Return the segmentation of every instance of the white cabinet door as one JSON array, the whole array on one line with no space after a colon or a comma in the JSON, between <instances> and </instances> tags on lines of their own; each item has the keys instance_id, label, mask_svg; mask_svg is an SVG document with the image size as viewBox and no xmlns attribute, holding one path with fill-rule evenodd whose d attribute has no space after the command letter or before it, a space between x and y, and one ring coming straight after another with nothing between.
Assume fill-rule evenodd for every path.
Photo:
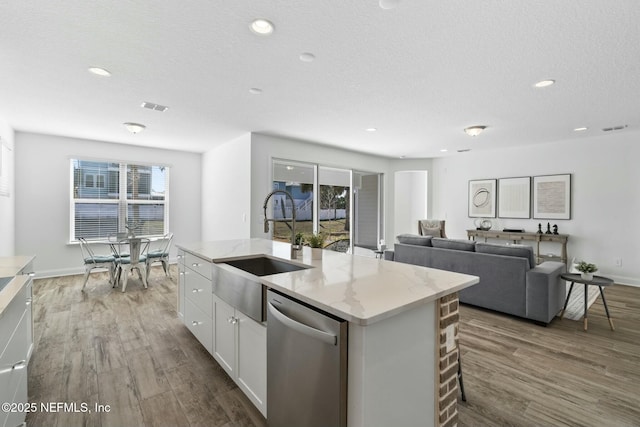
<instances>
[{"instance_id":1,"label":"white cabinet door","mask_svg":"<svg viewBox=\"0 0 640 427\"><path fill-rule=\"evenodd\" d=\"M213 294L214 316L214 332L213 336L214 342L213 350L214 350L213 356L227 372L232 378L236 378L236 353L235 349L236 345L236 327L237 319L235 315L235 309Z\"/></svg>"},{"instance_id":2,"label":"white cabinet door","mask_svg":"<svg viewBox=\"0 0 640 427\"><path fill-rule=\"evenodd\" d=\"M266 353L267 349L266 340L266 326L257 322L241 313L236 312L238 320L237 327L237 384L266 418L266 383L267 379L266 366Z\"/></svg>"},{"instance_id":3,"label":"white cabinet door","mask_svg":"<svg viewBox=\"0 0 640 427\"><path fill-rule=\"evenodd\" d=\"M184 322L186 326L196 338L200 341L210 354L213 354L213 327L211 315L206 313L202 310L189 299L185 299L185 303Z\"/></svg>"}]
</instances>

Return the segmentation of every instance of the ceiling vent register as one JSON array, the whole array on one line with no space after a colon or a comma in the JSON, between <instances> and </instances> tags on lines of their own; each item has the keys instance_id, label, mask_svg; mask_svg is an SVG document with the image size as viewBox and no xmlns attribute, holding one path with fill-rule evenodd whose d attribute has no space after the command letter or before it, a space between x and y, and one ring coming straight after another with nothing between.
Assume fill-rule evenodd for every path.
<instances>
[{"instance_id":1,"label":"ceiling vent register","mask_svg":"<svg viewBox=\"0 0 640 427\"><path fill-rule=\"evenodd\" d=\"M169 107L153 103L147 102L142 102L141 107L148 109L162 112L166 111Z\"/></svg>"}]
</instances>

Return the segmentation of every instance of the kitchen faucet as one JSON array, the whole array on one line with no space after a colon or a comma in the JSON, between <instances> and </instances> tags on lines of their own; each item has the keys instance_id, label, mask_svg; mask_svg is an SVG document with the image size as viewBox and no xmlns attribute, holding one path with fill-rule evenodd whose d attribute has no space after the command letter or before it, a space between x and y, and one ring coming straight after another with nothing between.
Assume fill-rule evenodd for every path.
<instances>
[{"instance_id":1,"label":"kitchen faucet","mask_svg":"<svg viewBox=\"0 0 640 427\"><path fill-rule=\"evenodd\" d=\"M297 252L300 248L296 244L295 240L296 236L295 230L296 212L296 208L294 200L291 194L284 190L274 190L269 193L265 198L263 207L264 213L264 232L267 233L269 232L269 222L284 221L292 221L291 232L291 257L296 259ZM291 200L292 206L292 218L275 219L271 219L267 217L267 204L271 197L278 193L283 194Z\"/></svg>"}]
</instances>

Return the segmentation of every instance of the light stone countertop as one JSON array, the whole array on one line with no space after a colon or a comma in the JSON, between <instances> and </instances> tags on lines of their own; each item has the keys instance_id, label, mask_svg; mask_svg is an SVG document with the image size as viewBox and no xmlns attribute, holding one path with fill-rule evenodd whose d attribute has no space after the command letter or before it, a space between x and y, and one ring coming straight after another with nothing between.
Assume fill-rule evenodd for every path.
<instances>
[{"instance_id":1,"label":"light stone countertop","mask_svg":"<svg viewBox=\"0 0 640 427\"><path fill-rule=\"evenodd\" d=\"M308 269L259 277L257 279L265 285L353 323L368 325L395 315L478 283L479 277L407 264L325 250L322 260L313 260L305 253L302 258L290 260L290 244L262 239L235 240L202 242L175 246L210 262L218 263L260 255L289 260L314 267Z\"/></svg>"},{"instance_id":2,"label":"light stone countertop","mask_svg":"<svg viewBox=\"0 0 640 427\"><path fill-rule=\"evenodd\" d=\"M22 275L16 276L21 270L36 258L32 256L12 256L10 257L0 257L0 277L14 277L0 292L0 318L2 317L6 308L20 291L24 285L29 279L29 275Z\"/></svg>"}]
</instances>

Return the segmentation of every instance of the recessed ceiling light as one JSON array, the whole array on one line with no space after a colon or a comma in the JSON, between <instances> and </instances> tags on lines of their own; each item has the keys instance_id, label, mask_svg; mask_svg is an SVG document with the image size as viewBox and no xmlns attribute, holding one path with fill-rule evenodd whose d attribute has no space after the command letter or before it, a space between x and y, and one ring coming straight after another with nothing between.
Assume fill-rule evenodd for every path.
<instances>
[{"instance_id":1,"label":"recessed ceiling light","mask_svg":"<svg viewBox=\"0 0 640 427\"><path fill-rule=\"evenodd\" d=\"M265 19L256 19L250 23L250 30L259 35L269 35L273 33L275 27L271 22Z\"/></svg>"},{"instance_id":2,"label":"recessed ceiling light","mask_svg":"<svg viewBox=\"0 0 640 427\"><path fill-rule=\"evenodd\" d=\"M315 55L311 53L307 52L300 54L299 59L303 62L313 62L315 59Z\"/></svg>"},{"instance_id":3,"label":"recessed ceiling light","mask_svg":"<svg viewBox=\"0 0 640 427\"><path fill-rule=\"evenodd\" d=\"M475 125L477 126L471 126L464 129L464 132L468 135L473 137L477 136L484 131L487 127L488 126L479 125Z\"/></svg>"},{"instance_id":4,"label":"recessed ceiling light","mask_svg":"<svg viewBox=\"0 0 640 427\"><path fill-rule=\"evenodd\" d=\"M448 152L448 149L440 149L440 152Z\"/></svg>"},{"instance_id":5,"label":"recessed ceiling light","mask_svg":"<svg viewBox=\"0 0 640 427\"><path fill-rule=\"evenodd\" d=\"M365 131L370 132L376 132L377 130L377 128L372 127L370 128L366 128Z\"/></svg>"},{"instance_id":6,"label":"recessed ceiling light","mask_svg":"<svg viewBox=\"0 0 640 427\"><path fill-rule=\"evenodd\" d=\"M579 128L575 128L574 131L578 132L585 131L589 128L585 127L577 127Z\"/></svg>"},{"instance_id":7,"label":"recessed ceiling light","mask_svg":"<svg viewBox=\"0 0 640 427\"><path fill-rule=\"evenodd\" d=\"M111 76L111 72L103 68L97 67L90 67L89 66L88 71L96 75L104 77L108 77Z\"/></svg>"},{"instance_id":8,"label":"recessed ceiling light","mask_svg":"<svg viewBox=\"0 0 640 427\"><path fill-rule=\"evenodd\" d=\"M258 88L250 88L249 91L250 95L251 94L257 95L262 93L262 89Z\"/></svg>"},{"instance_id":9,"label":"recessed ceiling light","mask_svg":"<svg viewBox=\"0 0 640 427\"><path fill-rule=\"evenodd\" d=\"M136 134L146 129L146 126L138 123L128 122L123 123L123 124L128 131L134 134Z\"/></svg>"},{"instance_id":10,"label":"recessed ceiling light","mask_svg":"<svg viewBox=\"0 0 640 427\"><path fill-rule=\"evenodd\" d=\"M542 88L550 86L554 84L555 82L555 80L551 79L547 79L538 82L534 84L534 87L538 88Z\"/></svg>"}]
</instances>

